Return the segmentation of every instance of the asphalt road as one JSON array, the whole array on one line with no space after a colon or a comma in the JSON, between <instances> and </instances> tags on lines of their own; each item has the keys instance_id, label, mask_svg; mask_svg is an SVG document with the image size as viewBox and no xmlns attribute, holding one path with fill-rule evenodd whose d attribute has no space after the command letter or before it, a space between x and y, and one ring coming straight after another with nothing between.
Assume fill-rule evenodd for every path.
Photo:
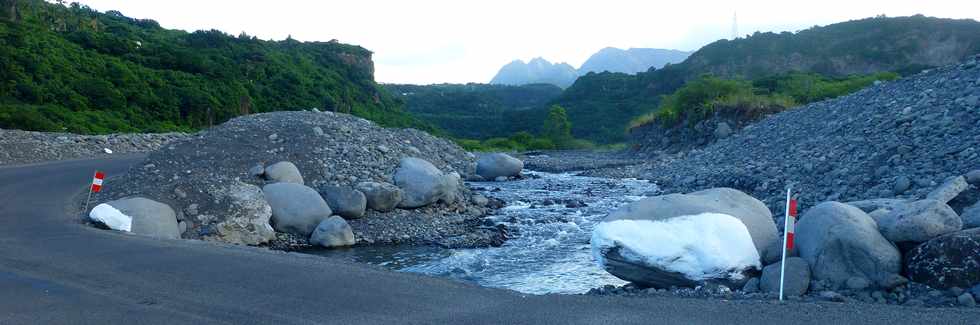
<instances>
[{"instance_id":1,"label":"asphalt road","mask_svg":"<svg viewBox=\"0 0 980 325\"><path fill-rule=\"evenodd\" d=\"M507 324L633 323L656 324L766 324L791 323L852 324L903 324L907 323L980 324L980 309L931 309L859 304L819 303L780 303L760 301L732 301L674 298L641 298L558 295L532 296L413 274L389 272L378 268L321 257L186 240L160 241L117 232L94 229L78 223L78 212L68 211L71 198L85 189L95 168L116 176L143 158L137 155L112 159L72 161L0 168L0 324L179 324L220 323L235 324L394 323L457 324L480 323Z\"/></svg>"}]
</instances>

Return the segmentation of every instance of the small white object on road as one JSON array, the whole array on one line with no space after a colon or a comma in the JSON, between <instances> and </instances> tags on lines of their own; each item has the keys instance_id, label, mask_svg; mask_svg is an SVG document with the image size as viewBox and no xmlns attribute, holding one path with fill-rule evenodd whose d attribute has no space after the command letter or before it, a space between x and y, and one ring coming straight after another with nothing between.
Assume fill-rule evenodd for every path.
<instances>
[{"instance_id":1,"label":"small white object on road","mask_svg":"<svg viewBox=\"0 0 980 325\"><path fill-rule=\"evenodd\" d=\"M89 215L89 218L94 221L102 223L114 230L130 232L132 223L132 217L124 214L122 212L108 204L102 203L93 208Z\"/></svg>"},{"instance_id":2,"label":"small white object on road","mask_svg":"<svg viewBox=\"0 0 980 325\"><path fill-rule=\"evenodd\" d=\"M112 150L108 148L104 148L104 152L107 154L112 154L113 152Z\"/></svg>"}]
</instances>

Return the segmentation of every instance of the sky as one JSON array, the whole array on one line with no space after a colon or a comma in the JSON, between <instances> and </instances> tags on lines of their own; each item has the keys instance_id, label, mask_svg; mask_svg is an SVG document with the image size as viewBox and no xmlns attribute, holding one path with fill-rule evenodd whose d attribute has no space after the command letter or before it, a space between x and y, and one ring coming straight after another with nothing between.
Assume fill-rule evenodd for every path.
<instances>
[{"instance_id":1,"label":"sky","mask_svg":"<svg viewBox=\"0 0 980 325\"><path fill-rule=\"evenodd\" d=\"M356 0L334 1L297 0L255 1L240 0L81 0L80 2L100 11L117 10L130 17L154 19L166 28L189 30L216 29L235 35L243 32L264 39L282 40L289 36L301 41L328 41L332 39L364 47L373 52L377 82L414 84L488 82L501 66L514 60L541 57L553 62L566 62L578 68L591 54L605 47L651 47L693 51L715 40L732 37L733 18L737 15L737 26L740 37L758 31L796 31L814 26L881 15L906 16L917 14L939 17L980 19L980 1L950 0L915 1L899 0L882 1L838 0L810 1L713 1L691 0L665 2L620 0L577 1L488 0L484 1L450 0Z\"/></svg>"}]
</instances>

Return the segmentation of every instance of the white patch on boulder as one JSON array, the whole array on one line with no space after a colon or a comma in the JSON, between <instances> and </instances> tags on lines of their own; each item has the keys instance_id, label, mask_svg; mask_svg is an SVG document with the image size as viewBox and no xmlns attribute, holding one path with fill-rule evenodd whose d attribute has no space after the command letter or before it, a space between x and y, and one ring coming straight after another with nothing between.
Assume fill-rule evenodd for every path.
<instances>
[{"instance_id":1,"label":"white patch on boulder","mask_svg":"<svg viewBox=\"0 0 980 325\"><path fill-rule=\"evenodd\" d=\"M746 227L740 220L729 215L716 213L705 213L701 214L682 216L659 221L643 220L616 220L600 223L593 231L591 242L594 257L601 267L605 268L602 250L621 245L624 257L633 261L665 270L681 273L692 280L732 277L741 277L740 272L753 267L761 269L760 256Z\"/></svg>"},{"instance_id":2,"label":"white patch on boulder","mask_svg":"<svg viewBox=\"0 0 980 325\"><path fill-rule=\"evenodd\" d=\"M94 221L104 224L111 229L116 230L130 232L132 224L132 217L124 214L120 211L110 205L104 203L96 206L90 211L89 218Z\"/></svg>"}]
</instances>

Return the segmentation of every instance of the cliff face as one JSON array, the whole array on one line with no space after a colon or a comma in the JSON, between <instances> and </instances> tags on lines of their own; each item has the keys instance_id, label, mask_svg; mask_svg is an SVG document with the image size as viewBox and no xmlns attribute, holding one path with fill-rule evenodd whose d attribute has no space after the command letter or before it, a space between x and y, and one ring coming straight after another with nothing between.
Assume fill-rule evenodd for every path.
<instances>
[{"instance_id":1,"label":"cliff face","mask_svg":"<svg viewBox=\"0 0 980 325\"><path fill-rule=\"evenodd\" d=\"M571 66L566 63L552 63L542 58L536 58L526 63L521 60L515 60L501 68L495 76L490 82L490 84L505 85L520 85L540 83L552 84L564 88L569 87L575 80L578 76L577 71Z\"/></svg>"}]
</instances>

